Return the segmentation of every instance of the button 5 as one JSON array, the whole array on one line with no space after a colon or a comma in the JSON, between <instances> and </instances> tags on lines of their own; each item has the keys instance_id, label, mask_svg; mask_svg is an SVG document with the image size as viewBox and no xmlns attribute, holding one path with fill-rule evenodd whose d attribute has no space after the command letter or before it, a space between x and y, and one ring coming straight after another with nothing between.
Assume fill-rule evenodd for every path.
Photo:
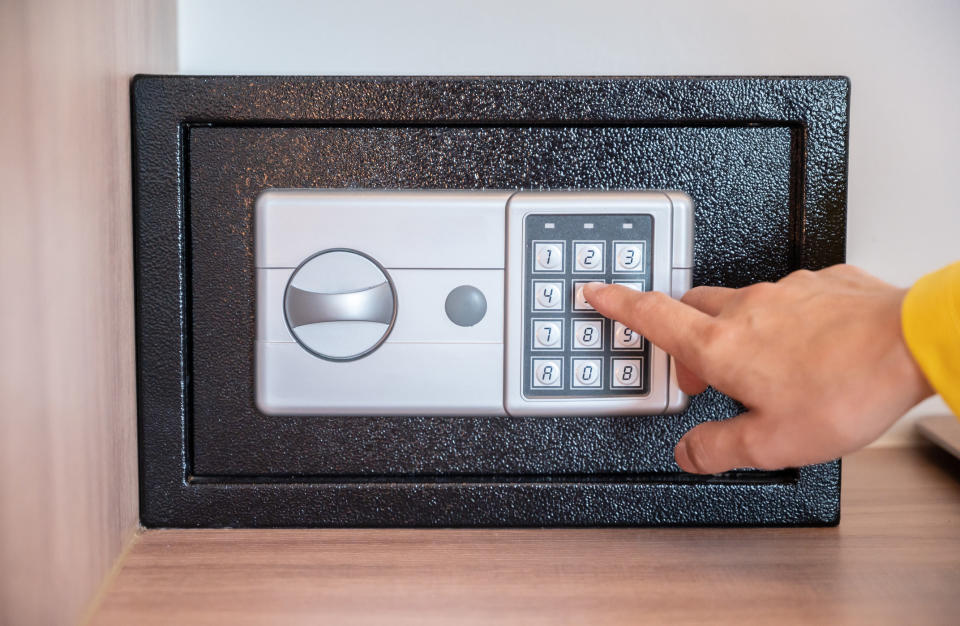
<instances>
[{"instance_id":1,"label":"button 5","mask_svg":"<svg viewBox=\"0 0 960 626\"><path fill-rule=\"evenodd\" d=\"M604 281L574 281L573 286L574 295L573 302L573 310L578 311L591 311L595 308L585 300L583 293L583 286L589 282L606 282Z\"/></svg>"},{"instance_id":2,"label":"button 5","mask_svg":"<svg viewBox=\"0 0 960 626\"><path fill-rule=\"evenodd\" d=\"M602 349L602 320L574 320L573 324L574 344L574 349L592 349L590 350Z\"/></svg>"},{"instance_id":3,"label":"button 5","mask_svg":"<svg viewBox=\"0 0 960 626\"><path fill-rule=\"evenodd\" d=\"M534 381L533 387L560 387L562 379L562 362L558 359L533 359Z\"/></svg>"},{"instance_id":4,"label":"button 5","mask_svg":"<svg viewBox=\"0 0 960 626\"><path fill-rule=\"evenodd\" d=\"M539 242L534 244L535 267L534 271L554 271L558 272L563 271L563 242Z\"/></svg>"},{"instance_id":5,"label":"button 5","mask_svg":"<svg viewBox=\"0 0 960 626\"><path fill-rule=\"evenodd\" d=\"M574 244L575 264L574 271L581 272L603 272L604 242L578 242Z\"/></svg>"},{"instance_id":6,"label":"button 5","mask_svg":"<svg viewBox=\"0 0 960 626\"><path fill-rule=\"evenodd\" d=\"M643 260L644 246L643 242L617 242L615 245L615 263L614 272L624 272L643 271Z\"/></svg>"},{"instance_id":7,"label":"button 5","mask_svg":"<svg viewBox=\"0 0 960 626\"><path fill-rule=\"evenodd\" d=\"M534 338L533 345L534 349L558 349L562 348L562 320L534 320Z\"/></svg>"},{"instance_id":8,"label":"button 5","mask_svg":"<svg viewBox=\"0 0 960 626\"><path fill-rule=\"evenodd\" d=\"M534 310L554 310L558 311L563 310L563 282L534 281L533 285L534 291Z\"/></svg>"},{"instance_id":9,"label":"button 5","mask_svg":"<svg viewBox=\"0 0 960 626\"><path fill-rule=\"evenodd\" d=\"M614 343L613 347L616 349L626 349L639 348L642 344L642 336L630 328L619 322L614 322Z\"/></svg>"},{"instance_id":10,"label":"button 5","mask_svg":"<svg viewBox=\"0 0 960 626\"><path fill-rule=\"evenodd\" d=\"M573 368L574 376L572 384L573 387L590 387L597 388L601 386L602 359L573 359Z\"/></svg>"}]
</instances>

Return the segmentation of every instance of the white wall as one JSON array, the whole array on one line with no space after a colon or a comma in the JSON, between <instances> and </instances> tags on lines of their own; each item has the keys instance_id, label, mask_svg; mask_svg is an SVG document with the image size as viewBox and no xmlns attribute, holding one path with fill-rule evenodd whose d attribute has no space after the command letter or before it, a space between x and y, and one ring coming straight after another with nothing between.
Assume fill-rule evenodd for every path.
<instances>
[{"instance_id":1,"label":"white wall","mask_svg":"<svg viewBox=\"0 0 960 626\"><path fill-rule=\"evenodd\" d=\"M871 1L810 0L792 3L737 0L612 1L520 0L469 2L450 0L317 2L230 0L198 2L179 0L179 53L181 74L424 74L457 75L842 74L852 79L848 261L904 287L923 274L960 257L960 3L956 0ZM900 443L910 438L909 417L888 434L881 443ZM922 405L910 415L948 412L938 399Z\"/></svg>"}]
</instances>

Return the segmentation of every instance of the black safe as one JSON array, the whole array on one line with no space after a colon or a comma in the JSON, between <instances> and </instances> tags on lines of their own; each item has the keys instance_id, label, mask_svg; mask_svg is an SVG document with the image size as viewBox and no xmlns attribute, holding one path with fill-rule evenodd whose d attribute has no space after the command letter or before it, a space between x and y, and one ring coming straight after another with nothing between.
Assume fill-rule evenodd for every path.
<instances>
[{"instance_id":1,"label":"black safe","mask_svg":"<svg viewBox=\"0 0 960 626\"><path fill-rule=\"evenodd\" d=\"M686 192L696 203L693 285L739 286L778 279L796 269L820 269L844 260L849 84L843 77L498 78L410 77L245 77L138 76L132 82L134 205L141 519L145 527L528 526L832 525L839 521L840 462L772 472L746 470L706 477L683 474L673 461L673 445L696 423L735 416L743 407L712 389L694 398L684 414L659 416L553 417L266 416L257 411L254 392L255 328L254 201L266 189L671 189Z\"/></svg>"}]
</instances>

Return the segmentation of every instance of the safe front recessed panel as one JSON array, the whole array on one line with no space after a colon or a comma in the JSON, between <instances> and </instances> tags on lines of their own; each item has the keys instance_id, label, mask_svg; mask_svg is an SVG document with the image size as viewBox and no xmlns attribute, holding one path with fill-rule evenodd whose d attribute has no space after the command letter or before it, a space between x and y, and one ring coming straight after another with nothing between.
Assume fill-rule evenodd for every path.
<instances>
[{"instance_id":1,"label":"safe front recessed panel","mask_svg":"<svg viewBox=\"0 0 960 626\"><path fill-rule=\"evenodd\" d=\"M689 197L679 192L342 191L324 190L267 190L256 203L257 338L256 389L258 409L269 415L584 415L632 415L677 413L687 406L667 355L628 328L601 317L584 300L581 289L589 282L619 283L640 291L658 290L679 297L689 288L693 263L693 206Z\"/></svg>"},{"instance_id":2,"label":"safe front recessed panel","mask_svg":"<svg viewBox=\"0 0 960 626\"><path fill-rule=\"evenodd\" d=\"M727 419L743 410L734 400L708 389L679 413L567 410L572 404L616 394L635 402L656 392L655 351L640 338L583 308L575 287L584 280L624 281L636 288L670 291L686 282L737 287L843 261L846 181L847 81L836 78L627 78L523 79L231 77L138 77L133 85L141 519L146 526L497 526L739 524L835 524L839 509L839 463L767 472L746 470L709 478L686 475L674 464L673 447L686 430L708 419ZM296 359L352 367L374 359L396 341L415 351L404 362L443 362L443 346L474 345L481 373L499 364L504 376L450 381L459 394L411 394L416 382L392 388L390 376L359 377L350 393L328 396L320 410L300 413L258 406L258 346L260 337L295 347ZM301 229L266 253L279 271L261 272L257 201L284 190L459 195L469 205L397 201L377 214L335 209L317 235ZM663 193L671 189L688 195L694 208L693 269L659 255L658 218L587 206L537 205L550 195ZM420 315L404 315L408 294L432 292L436 298ZM280 315L261 319L257 304L264 293ZM665 407L683 405L668 384ZM371 388L393 395L386 409Z\"/></svg>"}]
</instances>

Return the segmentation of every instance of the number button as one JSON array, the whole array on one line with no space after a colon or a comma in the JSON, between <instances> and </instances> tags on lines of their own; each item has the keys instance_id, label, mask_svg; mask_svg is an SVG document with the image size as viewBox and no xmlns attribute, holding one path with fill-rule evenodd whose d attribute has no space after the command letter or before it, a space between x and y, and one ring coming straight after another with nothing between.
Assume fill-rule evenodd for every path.
<instances>
[{"instance_id":1,"label":"number button","mask_svg":"<svg viewBox=\"0 0 960 626\"><path fill-rule=\"evenodd\" d=\"M534 349L558 349L562 348L562 320L534 320Z\"/></svg>"},{"instance_id":2,"label":"number button","mask_svg":"<svg viewBox=\"0 0 960 626\"><path fill-rule=\"evenodd\" d=\"M534 287L535 299L534 310L554 310L558 311L563 309L563 282L554 282L534 281Z\"/></svg>"},{"instance_id":3,"label":"number button","mask_svg":"<svg viewBox=\"0 0 960 626\"><path fill-rule=\"evenodd\" d=\"M614 271L619 272L643 271L643 254L644 246L642 242L640 243L615 243L615 266Z\"/></svg>"},{"instance_id":4,"label":"number button","mask_svg":"<svg viewBox=\"0 0 960 626\"><path fill-rule=\"evenodd\" d=\"M640 347L642 343L642 336L630 328L619 322L614 322L614 349L627 349Z\"/></svg>"},{"instance_id":5,"label":"number button","mask_svg":"<svg viewBox=\"0 0 960 626\"><path fill-rule=\"evenodd\" d=\"M562 362L559 360L549 359L534 359L533 363L534 371L534 387L560 387L562 379Z\"/></svg>"},{"instance_id":6,"label":"number button","mask_svg":"<svg viewBox=\"0 0 960 626\"><path fill-rule=\"evenodd\" d=\"M590 350L602 349L602 320L574 320L573 326L574 344L574 349L592 349Z\"/></svg>"},{"instance_id":7,"label":"number button","mask_svg":"<svg viewBox=\"0 0 960 626\"><path fill-rule=\"evenodd\" d=\"M573 301L573 309L577 311L593 311L594 307L587 302L583 294L583 286L589 282L605 282L603 281L584 281L582 282L574 282L573 285L574 296Z\"/></svg>"},{"instance_id":8,"label":"number button","mask_svg":"<svg viewBox=\"0 0 960 626\"><path fill-rule=\"evenodd\" d=\"M602 361L599 359L574 359L573 364L574 376L573 387L590 387L597 388L601 386Z\"/></svg>"},{"instance_id":9,"label":"number button","mask_svg":"<svg viewBox=\"0 0 960 626\"><path fill-rule=\"evenodd\" d=\"M598 272L603 270L603 243L574 243L576 261L575 266L575 271L582 272Z\"/></svg>"},{"instance_id":10,"label":"number button","mask_svg":"<svg viewBox=\"0 0 960 626\"><path fill-rule=\"evenodd\" d=\"M535 243L535 271L562 271L563 259L563 252L562 243L558 242L550 242L546 243Z\"/></svg>"},{"instance_id":11,"label":"number button","mask_svg":"<svg viewBox=\"0 0 960 626\"><path fill-rule=\"evenodd\" d=\"M613 359L613 372L614 374L613 387L640 387L642 368L642 359Z\"/></svg>"}]
</instances>

